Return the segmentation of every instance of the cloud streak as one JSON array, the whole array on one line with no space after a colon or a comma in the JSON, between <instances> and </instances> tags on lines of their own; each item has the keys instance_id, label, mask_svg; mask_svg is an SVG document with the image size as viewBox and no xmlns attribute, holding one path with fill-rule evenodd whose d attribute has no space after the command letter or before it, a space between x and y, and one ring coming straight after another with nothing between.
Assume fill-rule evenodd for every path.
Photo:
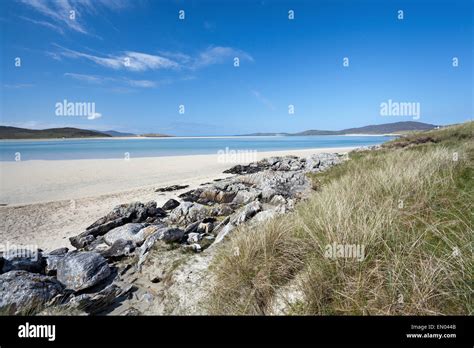
<instances>
[{"instance_id":1,"label":"cloud streak","mask_svg":"<svg viewBox=\"0 0 474 348\"><path fill-rule=\"evenodd\" d=\"M237 56L241 61L247 61L254 62L254 58L247 53L241 50L230 47L210 46L205 50L199 53L197 57L195 58L193 63L192 68L198 68L205 67L211 65L224 63L228 59L232 59Z\"/></svg>"},{"instance_id":2,"label":"cloud streak","mask_svg":"<svg viewBox=\"0 0 474 348\"><path fill-rule=\"evenodd\" d=\"M20 0L21 3L43 16L45 20L34 20L22 18L36 24L48 27L57 31L61 28L66 28L72 31L83 34L91 35L85 23L85 18L89 15L97 15L101 9L116 11L123 10L129 6L129 1L123 0ZM74 11L74 18L71 18L71 11Z\"/></svg>"},{"instance_id":3,"label":"cloud streak","mask_svg":"<svg viewBox=\"0 0 474 348\"><path fill-rule=\"evenodd\" d=\"M122 52L117 55L98 56L69 49L60 46L56 46L60 49L58 52L48 52L49 55L56 59L60 59L63 57L74 59L84 59L92 62L98 65L115 70L127 70L141 72L141 71L165 69L177 69L179 64L167 58L159 56L139 52L129 51Z\"/></svg>"},{"instance_id":4,"label":"cloud streak","mask_svg":"<svg viewBox=\"0 0 474 348\"><path fill-rule=\"evenodd\" d=\"M36 24L41 26L46 27L55 31L63 35L64 35L64 30L59 26L46 21L36 20L32 19L28 17L23 16L19 16L20 19L27 21L31 23Z\"/></svg>"},{"instance_id":5,"label":"cloud streak","mask_svg":"<svg viewBox=\"0 0 474 348\"><path fill-rule=\"evenodd\" d=\"M75 73L65 73L64 76L70 78L83 82L100 85L104 84L113 83L120 83L127 86L135 88L153 88L157 86L157 84L155 81L145 80L137 80L125 78L117 78L107 77L95 75L79 74Z\"/></svg>"},{"instance_id":6,"label":"cloud streak","mask_svg":"<svg viewBox=\"0 0 474 348\"><path fill-rule=\"evenodd\" d=\"M55 45L59 49L55 52L47 52L48 55L57 60L64 58L88 60L100 66L115 70L126 70L140 72L151 70L195 70L213 65L233 62L233 58L237 57L242 61L247 61L254 62L253 57L241 50L230 47L211 46L195 55L191 56L180 52L174 52L160 51L158 55L140 52L130 51L121 52L115 55L95 55L70 49Z\"/></svg>"}]
</instances>

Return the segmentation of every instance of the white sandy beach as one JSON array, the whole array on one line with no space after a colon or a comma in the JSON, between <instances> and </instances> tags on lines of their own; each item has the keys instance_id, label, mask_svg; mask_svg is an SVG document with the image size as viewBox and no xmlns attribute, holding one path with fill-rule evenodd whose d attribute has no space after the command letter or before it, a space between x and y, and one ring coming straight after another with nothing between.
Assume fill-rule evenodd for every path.
<instances>
[{"instance_id":1,"label":"white sandy beach","mask_svg":"<svg viewBox=\"0 0 474 348\"><path fill-rule=\"evenodd\" d=\"M133 158L129 160L110 159L89 160L0 162L1 187L0 194L0 203L8 205L0 207L0 218L3 222L3 227L0 231L0 244L36 245L44 250L52 250L56 248L69 245L68 238L81 232L94 221L109 212L115 205L137 201L147 202L154 199L159 206L171 198L183 192L215 179L227 177L221 172L238 163L224 163L218 160L218 154L205 155L179 156L144 158ZM256 156L258 160L266 157L288 155L304 156L324 152L337 152L341 153L351 151L352 147L259 152ZM189 185L186 189L172 192L156 193L154 189L176 184Z\"/></svg>"}]
</instances>

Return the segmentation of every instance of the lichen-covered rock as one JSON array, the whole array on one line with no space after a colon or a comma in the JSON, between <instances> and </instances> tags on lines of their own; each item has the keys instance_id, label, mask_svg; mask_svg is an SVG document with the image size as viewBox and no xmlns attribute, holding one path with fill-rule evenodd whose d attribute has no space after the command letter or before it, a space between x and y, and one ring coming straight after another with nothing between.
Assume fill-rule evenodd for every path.
<instances>
[{"instance_id":1,"label":"lichen-covered rock","mask_svg":"<svg viewBox=\"0 0 474 348\"><path fill-rule=\"evenodd\" d=\"M108 245L112 245L115 242L120 239L133 241L135 244L140 245L143 243L147 236L153 232L149 229L147 230L145 224L139 223L129 223L122 226L116 228L110 231L104 235L104 240Z\"/></svg>"},{"instance_id":2,"label":"lichen-covered rock","mask_svg":"<svg viewBox=\"0 0 474 348\"><path fill-rule=\"evenodd\" d=\"M70 241L73 246L79 249L84 248L94 241L98 236L102 236L112 230L128 223L133 223L148 222L153 223L166 216L166 212L161 208L157 207L156 201L150 201L145 204L138 202L129 203L116 206L109 214L97 220L91 225L85 231L78 235L70 238Z\"/></svg>"},{"instance_id":3,"label":"lichen-covered rock","mask_svg":"<svg viewBox=\"0 0 474 348\"><path fill-rule=\"evenodd\" d=\"M188 202L184 202L172 210L169 216L169 221L180 224L187 224L192 223L205 218L209 213L208 209L204 205L196 203Z\"/></svg>"},{"instance_id":4,"label":"lichen-covered rock","mask_svg":"<svg viewBox=\"0 0 474 348\"><path fill-rule=\"evenodd\" d=\"M262 210L262 204L258 201L253 201L245 206L240 210L233 216L231 217L230 222L233 225L237 226L248 220Z\"/></svg>"},{"instance_id":5,"label":"lichen-covered rock","mask_svg":"<svg viewBox=\"0 0 474 348\"><path fill-rule=\"evenodd\" d=\"M79 249L86 247L88 245L94 241L96 237L101 236L113 229L128 223L131 219L130 215L125 217L120 217L96 226L97 222L90 226L85 231L78 235L73 237L69 238L71 245Z\"/></svg>"},{"instance_id":6,"label":"lichen-covered rock","mask_svg":"<svg viewBox=\"0 0 474 348\"><path fill-rule=\"evenodd\" d=\"M341 162L341 159L339 155L335 153L319 153L321 154L316 154L306 157L306 164L305 169L311 171L319 171L327 169L328 167L332 166Z\"/></svg>"},{"instance_id":7,"label":"lichen-covered rock","mask_svg":"<svg viewBox=\"0 0 474 348\"><path fill-rule=\"evenodd\" d=\"M257 199L261 196L261 191L259 190L253 189L250 189L246 190L242 190L238 191L232 202L233 203L237 205L241 205L246 204L253 201Z\"/></svg>"},{"instance_id":8,"label":"lichen-covered rock","mask_svg":"<svg viewBox=\"0 0 474 348\"><path fill-rule=\"evenodd\" d=\"M25 271L11 271L0 275L0 314L15 315L31 315L40 311L46 303L56 296L60 294L64 289L63 285L54 278L36 273L32 273Z\"/></svg>"},{"instance_id":9,"label":"lichen-covered rock","mask_svg":"<svg viewBox=\"0 0 474 348\"><path fill-rule=\"evenodd\" d=\"M78 252L74 251L67 254L59 263L57 269L57 279L69 289L77 291L89 288L99 283L111 275L111 271L104 257L95 252Z\"/></svg>"}]
</instances>

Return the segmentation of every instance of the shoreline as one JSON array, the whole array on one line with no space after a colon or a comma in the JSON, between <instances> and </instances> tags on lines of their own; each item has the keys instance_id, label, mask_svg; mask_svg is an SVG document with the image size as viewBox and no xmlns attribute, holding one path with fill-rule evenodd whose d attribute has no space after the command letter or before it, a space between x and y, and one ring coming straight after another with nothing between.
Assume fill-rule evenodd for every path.
<instances>
[{"instance_id":1,"label":"shoreline","mask_svg":"<svg viewBox=\"0 0 474 348\"><path fill-rule=\"evenodd\" d=\"M193 184L198 178L205 180L222 177L222 171L238 164L243 164L268 157L290 155L303 156L325 152L348 152L357 147L337 147L335 148L322 148L295 150L267 151L257 152L256 157L250 156L248 160L220 162L217 154L130 158L129 160L119 159L86 159L64 160L32 160L19 162L7 161L0 162L1 180L0 204L5 204L9 207L13 206L52 202L64 200L95 197L106 194L115 194L141 188L167 186L177 184L185 184L187 180Z\"/></svg>"},{"instance_id":2,"label":"shoreline","mask_svg":"<svg viewBox=\"0 0 474 348\"><path fill-rule=\"evenodd\" d=\"M0 217L4 223L4 229L0 230L0 240L14 244L27 245L36 244L49 251L69 244L68 238L82 232L92 223L109 212L117 205L134 201L147 202L153 200L160 206L169 199L189 190L197 188L202 184L234 175L221 173L239 163L219 163L216 155L197 155L193 156L179 156L167 159L159 158L149 158L133 159L129 162L122 160L109 160L106 166L102 160L84 160L21 162L8 166L0 163L2 174L2 200L6 199L5 195L13 197L20 201L12 202L6 206L0 206ZM262 152L257 154L256 161L266 157L292 155L303 157L308 155L326 152L347 153L356 147L339 148ZM158 193L155 189L177 184L190 186L180 190ZM240 161L242 165L253 161L255 157L247 161ZM40 200L39 197L49 197L49 200ZM21 165L13 169L15 164Z\"/></svg>"},{"instance_id":3,"label":"shoreline","mask_svg":"<svg viewBox=\"0 0 474 348\"><path fill-rule=\"evenodd\" d=\"M46 141L56 141L79 140L138 140L155 139L159 140L170 139L218 139L241 138L264 138L287 137L298 137L298 135L289 135L277 134L275 135L230 135L208 136L178 136L148 137L144 136L104 137L94 137L72 138L40 138L34 139L30 138L18 139L0 139L0 143L5 142L23 142L32 141L30 142L39 141L39 142ZM394 133L380 134L369 134L356 133L352 134L332 134L310 135L299 135L305 137L316 137L339 136L367 137L372 136L377 137L387 137L400 136L401 134Z\"/></svg>"}]
</instances>

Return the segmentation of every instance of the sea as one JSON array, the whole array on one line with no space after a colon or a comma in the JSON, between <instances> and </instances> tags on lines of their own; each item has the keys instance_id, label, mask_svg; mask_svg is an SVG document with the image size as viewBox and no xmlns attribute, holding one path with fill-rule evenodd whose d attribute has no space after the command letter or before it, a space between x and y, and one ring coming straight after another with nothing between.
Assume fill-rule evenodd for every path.
<instances>
[{"instance_id":1,"label":"sea","mask_svg":"<svg viewBox=\"0 0 474 348\"><path fill-rule=\"evenodd\" d=\"M179 137L157 138L105 138L34 140L0 140L0 161L57 160L98 159L115 159L147 157L174 156L205 154L217 154L221 151L269 151L345 147L378 145L394 138L390 136L345 136L233 136L211 137Z\"/></svg>"}]
</instances>

